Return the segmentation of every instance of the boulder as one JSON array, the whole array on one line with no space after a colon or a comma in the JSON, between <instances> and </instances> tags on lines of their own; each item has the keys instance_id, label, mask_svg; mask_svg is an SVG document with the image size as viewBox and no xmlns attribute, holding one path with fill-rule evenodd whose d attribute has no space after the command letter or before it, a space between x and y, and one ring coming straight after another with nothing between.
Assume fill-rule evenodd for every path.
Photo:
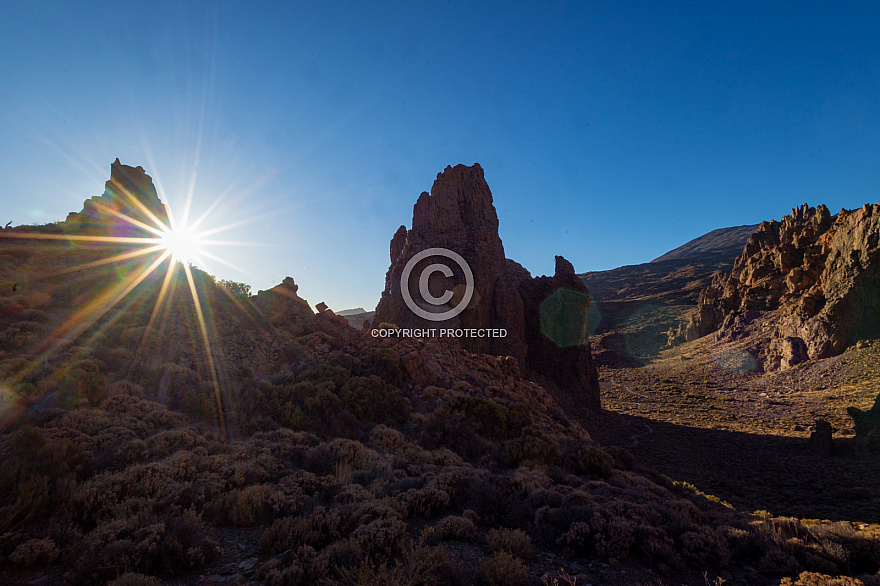
<instances>
[{"instance_id":1,"label":"boulder","mask_svg":"<svg viewBox=\"0 0 880 586\"><path fill-rule=\"evenodd\" d=\"M831 424L827 421L820 419L815 421L815 429L811 434L809 440L810 450L820 457L828 457L832 455L832 436L833 430Z\"/></svg>"}]
</instances>

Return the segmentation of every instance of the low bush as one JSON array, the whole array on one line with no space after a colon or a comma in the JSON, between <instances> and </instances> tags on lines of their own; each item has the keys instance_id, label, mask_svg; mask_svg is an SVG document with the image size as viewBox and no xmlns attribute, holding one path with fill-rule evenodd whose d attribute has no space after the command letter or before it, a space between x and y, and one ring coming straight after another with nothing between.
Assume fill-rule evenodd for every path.
<instances>
[{"instance_id":1,"label":"low bush","mask_svg":"<svg viewBox=\"0 0 880 586\"><path fill-rule=\"evenodd\" d=\"M475 525L470 519L462 516L448 516L441 520L438 526L440 537L444 540L456 540L468 542L472 542L476 540L477 532Z\"/></svg>"},{"instance_id":2,"label":"low bush","mask_svg":"<svg viewBox=\"0 0 880 586\"><path fill-rule=\"evenodd\" d=\"M32 539L16 547L10 556L9 561L15 564L30 568L50 564L54 562L58 557L60 552L56 545L51 539L44 538L42 539Z\"/></svg>"},{"instance_id":3,"label":"low bush","mask_svg":"<svg viewBox=\"0 0 880 586\"><path fill-rule=\"evenodd\" d=\"M506 551L499 551L483 561L478 567L475 576L476 583L487 586L524 586L528 583L529 577L528 567L521 561Z\"/></svg>"},{"instance_id":4,"label":"low bush","mask_svg":"<svg viewBox=\"0 0 880 586\"><path fill-rule=\"evenodd\" d=\"M527 534L523 531L518 529L509 529L502 528L490 530L487 537L487 542L492 552L497 553L502 551L506 551L515 557L522 560L526 560L530 558L532 554L532 546L531 541Z\"/></svg>"}]
</instances>

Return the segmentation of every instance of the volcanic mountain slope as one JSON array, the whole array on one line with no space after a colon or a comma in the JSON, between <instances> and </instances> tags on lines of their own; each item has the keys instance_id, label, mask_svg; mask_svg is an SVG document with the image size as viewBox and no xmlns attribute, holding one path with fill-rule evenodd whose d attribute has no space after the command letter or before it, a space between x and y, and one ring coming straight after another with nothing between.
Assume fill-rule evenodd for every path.
<instances>
[{"instance_id":1,"label":"volcanic mountain slope","mask_svg":"<svg viewBox=\"0 0 880 586\"><path fill-rule=\"evenodd\" d=\"M660 262L668 260L691 259L698 259L716 255L728 255L732 253L737 256L750 236L759 228L759 224L716 229L660 256L651 262Z\"/></svg>"},{"instance_id":2,"label":"volcanic mountain slope","mask_svg":"<svg viewBox=\"0 0 880 586\"><path fill-rule=\"evenodd\" d=\"M713 274L730 270L750 235L758 225L719 229L697 238L648 263L626 266L606 271L583 273L579 275L592 294L593 302L589 319L594 353L600 364L635 366L643 364L667 345L669 329L677 327L693 310L701 291L710 284Z\"/></svg>"},{"instance_id":3,"label":"volcanic mountain slope","mask_svg":"<svg viewBox=\"0 0 880 586\"><path fill-rule=\"evenodd\" d=\"M601 449L543 388L523 379L514 360L468 352L447 343L374 339L328 313L315 316L291 279L249 298L194 269L195 299L178 268L163 298L164 268L142 275L152 259L130 258L103 265L107 244L0 238L0 422L0 558L3 583L173 584L571 584L613 584L704 583L722 577L730 583L768 584L806 569L831 574L876 573L880 559L876 526L754 516L733 509L690 486L638 466L625 449ZM106 296L139 280L127 295Z\"/></svg>"}]
</instances>

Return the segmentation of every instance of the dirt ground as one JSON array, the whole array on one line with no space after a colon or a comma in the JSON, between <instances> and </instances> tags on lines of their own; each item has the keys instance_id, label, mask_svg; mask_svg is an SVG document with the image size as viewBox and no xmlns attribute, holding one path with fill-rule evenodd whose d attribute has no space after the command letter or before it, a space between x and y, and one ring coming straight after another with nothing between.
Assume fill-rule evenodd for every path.
<instances>
[{"instance_id":1,"label":"dirt ground","mask_svg":"<svg viewBox=\"0 0 880 586\"><path fill-rule=\"evenodd\" d=\"M686 481L744 511L766 510L773 514L806 518L874 522L880 521L880 458L858 453L852 447L853 428L846 407L870 408L880 390L880 341L866 341L834 358L802 364L785 371L765 374L751 373L748 355L735 345L715 343L710 336L660 353L656 359L641 367L600 366L603 412L600 416L578 413L581 423L602 446L623 446L632 452L641 466L654 469L675 479ZM829 421L834 428L833 455L824 458L811 451L808 438L817 418Z\"/></svg>"}]
</instances>

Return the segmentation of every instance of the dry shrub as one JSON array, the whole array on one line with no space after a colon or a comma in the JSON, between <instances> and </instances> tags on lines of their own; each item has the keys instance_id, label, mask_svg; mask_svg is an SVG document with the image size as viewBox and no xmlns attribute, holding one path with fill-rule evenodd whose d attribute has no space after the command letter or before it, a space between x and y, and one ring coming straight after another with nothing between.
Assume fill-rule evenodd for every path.
<instances>
[{"instance_id":1,"label":"dry shrub","mask_svg":"<svg viewBox=\"0 0 880 586\"><path fill-rule=\"evenodd\" d=\"M761 571L769 575L782 576L787 575L798 574L803 569L797 559L779 548L772 548L758 561L758 566Z\"/></svg>"},{"instance_id":2,"label":"dry shrub","mask_svg":"<svg viewBox=\"0 0 880 586\"><path fill-rule=\"evenodd\" d=\"M555 540L558 545L562 546L564 554L568 557L575 557L586 553L592 543L592 531L588 522L578 521L570 524L569 529ZM537 512L542 516L542 524L551 522L555 525L555 520L551 521L543 521L544 518L548 518L553 511L546 507Z\"/></svg>"},{"instance_id":3,"label":"dry shrub","mask_svg":"<svg viewBox=\"0 0 880 586\"><path fill-rule=\"evenodd\" d=\"M9 559L12 563L30 568L50 564L56 560L60 553L54 541L48 538L41 539L32 539L20 545L14 550Z\"/></svg>"},{"instance_id":4,"label":"dry shrub","mask_svg":"<svg viewBox=\"0 0 880 586\"><path fill-rule=\"evenodd\" d=\"M36 291L27 295L23 300L22 304L26 307L32 309L37 309L51 305L52 301L52 295L46 291Z\"/></svg>"},{"instance_id":5,"label":"dry shrub","mask_svg":"<svg viewBox=\"0 0 880 586\"><path fill-rule=\"evenodd\" d=\"M586 508L564 509L560 507L542 506L534 514L535 535L545 543L566 545L558 540L572 528L575 523L589 521L591 514L590 509ZM576 542L569 539L577 539L574 534L565 542L572 547L576 547ZM585 530L589 533L589 524L587 522Z\"/></svg>"},{"instance_id":6,"label":"dry shrub","mask_svg":"<svg viewBox=\"0 0 880 586\"><path fill-rule=\"evenodd\" d=\"M180 450L190 450L195 447L200 445L204 446L206 442L204 437L197 434L192 430L188 429L174 429L170 430L163 430L150 437L147 442L150 458L161 458L171 454Z\"/></svg>"},{"instance_id":7,"label":"dry shrub","mask_svg":"<svg viewBox=\"0 0 880 586\"><path fill-rule=\"evenodd\" d=\"M405 520L416 516L428 519L438 514L451 504L449 495L444 491L432 486L416 489L410 489L398 495L391 501L393 506L397 509Z\"/></svg>"},{"instance_id":8,"label":"dry shrub","mask_svg":"<svg viewBox=\"0 0 880 586\"><path fill-rule=\"evenodd\" d=\"M338 510L321 507L316 507L310 515L301 517L287 517L276 519L273 523L262 535L259 542L261 549L272 554L277 554L290 549L296 550L299 546L309 546L319 551L333 541L333 534L338 535L342 519Z\"/></svg>"},{"instance_id":9,"label":"dry shrub","mask_svg":"<svg viewBox=\"0 0 880 586\"><path fill-rule=\"evenodd\" d=\"M567 446L563 449L561 457L562 465L572 473L580 475L591 475L606 479L611 473L614 466L614 459L597 445L593 443L582 443L576 446Z\"/></svg>"},{"instance_id":10,"label":"dry shrub","mask_svg":"<svg viewBox=\"0 0 880 586\"><path fill-rule=\"evenodd\" d=\"M336 461L340 461L349 466L353 470L370 472L374 474L387 474L390 469L388 462L382 455L359 442L345 439L337 438L332 441L329 446L330 451L336 455Z\"/></svg>"},{"instance_id":11,"label":"dry shrub","mask_svg":"<svg viewBox=\"0 0 880 586\"><path fill-rule=\"evenodd\" d=\"M359 544L368 557L372 559L389 559L401 552L403 543L407 536L408 528L405 523L395 518L381 518L359 527L352 534L352 539Z\"/></svg>"},{"instance_id":12,"label":"dry shrub","mask_svg":"<svg viewBox=\"0 0 880 586\"><path fill-rule=\"evenodd\" d=\"M577 582L577 578L567 573L564 568L559 568L554 576L547 573L542 577L542 586L576 586Z\"/></svg>"},{"instance_id":13,"label":"dry shrub","mask_svg":"<svg viewBox=\"0 0 880 586\"><path fill-rule=\"evenodd\" d=\"M521 468L516 470L514 476L516 484L521 490L529 495L530 503L533 499L532 494L538 491L544 491L554 483L547 475L542 472L527 468Z\"/></svg>"},{"instance_id":14,"label":"dry shrub","mask_svg":"<svg viewBox=\"0 0 880 586\"><path fill-rule=\"evenodd\" d=\"M505 551L520 559L525 560L529 559L532 554L532 546L531 541L527 534L523 531L518 529L509 529L502 528L498 529L492 529L488 532L487 541L491 551L496 553L501 551Z\"/></svg>"},{"instance_id":15,"label":"dry shrub","mask_svg":"<svg viewBox=\"0 0 880 586\"><path fill-rule=\"evenodd\" d=\"M474 461L489 451L491 446L478 432L478 426L476 422L457 412L453 412L444 406L433 411L425 419L419 439L419 444L430 450L445 448L449 449L467 461Z\"/></svg>"},{"instance_id":16,"label":"dry shrub","mask_svg":"<svg viewBox=\"0 0 880 586\"><path fill-rule=\"evenodd\" d=\"M797 580L793 582L790 578L783 578L779 586L865 586L865 584L860 580L845 576L833 577L827 575L810 572L803 572L798 576Z\"/></svg>"},{"instance_id":17,"label":"dry shrub","mask_svg":"<svg viewBox=\"0 0 880 586\"><path fill-rule=\"evenodd\" d=\"M285 567L276 556L260 566L256 572L255 577L269 586L300 586L306 584L305 579L305 572L301 565L295 563Z\"/></svg>"},{"instance_id":18,"label":"dry shrub","mask_svg":"<svg viewBox=\"0 0 880 586\"><path fill-rule=\"evenodd\" d=\"M275 485L256 484L242 489L234 489L221 494L206 507L206 512L215 522L243 527L262 525L268 523L280 513L292 513L293 506L286 506L286 500Z\"/></svg>"},{"instance_id":19,"label":"dry shrub","mask_svg":"<svg viewBox=\"0 0 880 586\"><path fill-rule=\"evenodd\" d=\"M221 551L213 540L204 536L204 527L198 517L189 510L181 513L162 517L155 514L142 513L134 517L110 519L86 535L76 547L76 560L67 577L67 581L82 584L104 584L108 579L127 571L152 573L198 567L215 559Z\"/></svg>"},{"instance_id":20,"label":"dry shrub","mask_svg":"<svg viewBox=\"0 0 880 586\"><path fill-rule=\"evenodd\" d=\"M614 467L623 470L631 471L635 469L636 462L635 458L631 452L623 447L615 446L611 446L605 449L606 453L612 457L614 461Z\"/></svg>"},{"instance_id":21,"label":"dry shrub","mask_svg":"<svg viewBox=\"0 0 880 586\"><path fill-rule=\"evenodd\" d=\"M379 424L370 433L369 440L372 445L381 451L393 452L406 444L406 439L400 432L383 424Z\"/></svg>"},{"instance_id":22,"label":"dry shrub","mask_svg":"<svg viewBox=\"0 0 880 586\"><path fill-rule=\"evenodd\" d=\"M321 555L326 561L329 568L337 571L343 568L349 568L361 564L364 558L364 549L358 541L354 538L350 538L334 542L322 551Z\"/></svg>"},{"instance_id":23,"label":"dry shrub","mask_svg":"<svg viewBox=\"0 0 880 586\"><path fill-rule=\"evenodd\" d=\"M668 567L678 568L683 568L684 564L682 558L676 550L674 541L669 537L663 529L658 528L643 524L638 527L636 539L636 546L648 562L656 566L664 562Z\"/></svg>"},{"instance_id":24,"label":"dry shrub","mask_svg":"<svg viewBox=\"0 0 880 586\"><path fill-rule=\"evenodd\" d=\"M536 509L546 506L559 508L558 507L562 506L565 493L556 486L552 486L545 488L539 488L528 493L528 503Z\"/></svg>"},{"instance_id":25,"label":"dry shrub","mask_svg":"<svg viewBox=\"0 0 880 586\"><path fill-rule=\"evenodd\" d=\"M475 478L462 475L456 493L456 505L462 508L469 508L475 511L485 525L496 526L503 526L515 528L527 528L531 523L534 517L534 512L512 478L504 476L485 477L481 476Z\"/></svg>"},{"instance_id":26,"label":"dry shrub","mask_svg":"<svg viewBox=\"0 0 880 586\"><path fill-rule=\"evenodd\" d=\"M615 558L619 560L627 557L635 540L634 531L635 527L633 523L627 519L618 516L608 520L595 513L590 523L594 534L594 546L598 555Z\"/></svg>"},{"instance_id":27,"label":"dry shrub","mask_svg":"<svg viewBox=\"0 0 880 586\"><path fill-rule=\"evenodd\" d=\"M700 526L694 531L684 533L681 537L682 543L682 552L685 558L693 563L697 567L708 567L712 565L726 566L730 559L730 553L726 539L707 526Z\"/></svg>"},{"instance_id":28,"label":"dry shrub","mask_svg":"<svg viewBox=\"0 0 880 586\"><path fill-rule=\"evenodd\" d=\"M541 470L545 470L554 464L559 454L559 444L553 437L536 427L530 426L524 430L523 434L506 442L504 448L506 456L504 461L508 467L514 468L518 467L535 468Z\"/></svg>"},{"instance_id":29,"label":"dry shrub","mask_svg":"<svg viewBox=\"0 0 880 586\"><path fill-rule=\"evenodd\" d=\"M133 354L129 349L123 347L113 348L103 355L107 360L110 369L116 371L127 369L133 360Z\"/></svg>"},{"instance_id":30,"label":"dry shrub","mask_svg":"<svg viewBox=\"0 0 880 586\"><path fill-rule=\"evenodd\" d=\"M406 401L392 386L385 383L381 377L374 375L366 377L353 377L346 382L339 395L345 406L351 413L361 421L404 421L407 411Z\"/></svg>"},{"instance_id":31,"label":"dry shrub","mask_svg":"<svg viewBox=\"0 0 880 586\"><path fill-rule=\"evenodd\" d=\"M521 561L505 551L495 553L480 564L474 576L476 583L488 586L524 586L528 583L529 577L528 567Z\"/></svg>"},{"instance_id":32,"label":"dry shrub","mask_svg":"<svg viewBox=\"0 0 880 586\"><path fill-rule=\"evenodd\" d=\"M424 546L430 529L426 529L422 534L419 540L412 542L402 553L396 564L386 560L378 563L369 557L360 566L338 569L333 579L325 579L321 583L326 585L345 584L356 584L360 586L385 586L399 584L408 584L422 586L438 586L442 584L453 586L463 586L469 582L460 567L452 565L448 552L442 547Z\"/></svg>"},{"instance_id":33,"label":"dry shrub","mask_svg":"<svg viewBox=\"0 0 880 586\"><path fill-rule=\"evenodd\" d=\"M476 528L472 520L462 516L448 516L440 521L438 528L441 539L446 540L456 540L468 542L472 542L476 540L477 536Z\"/></svg>"},{"instance_id":34,"label":"dry shrub","mask_svg":"<svg viewBox=\"0 0 880 586\"><path fill-rule=\"evenodd\" d=\"M161 586L162 582L155 577L136 573L126 573L118 578L107 583L107 586Z\"/></svg>"}]
</instances>

